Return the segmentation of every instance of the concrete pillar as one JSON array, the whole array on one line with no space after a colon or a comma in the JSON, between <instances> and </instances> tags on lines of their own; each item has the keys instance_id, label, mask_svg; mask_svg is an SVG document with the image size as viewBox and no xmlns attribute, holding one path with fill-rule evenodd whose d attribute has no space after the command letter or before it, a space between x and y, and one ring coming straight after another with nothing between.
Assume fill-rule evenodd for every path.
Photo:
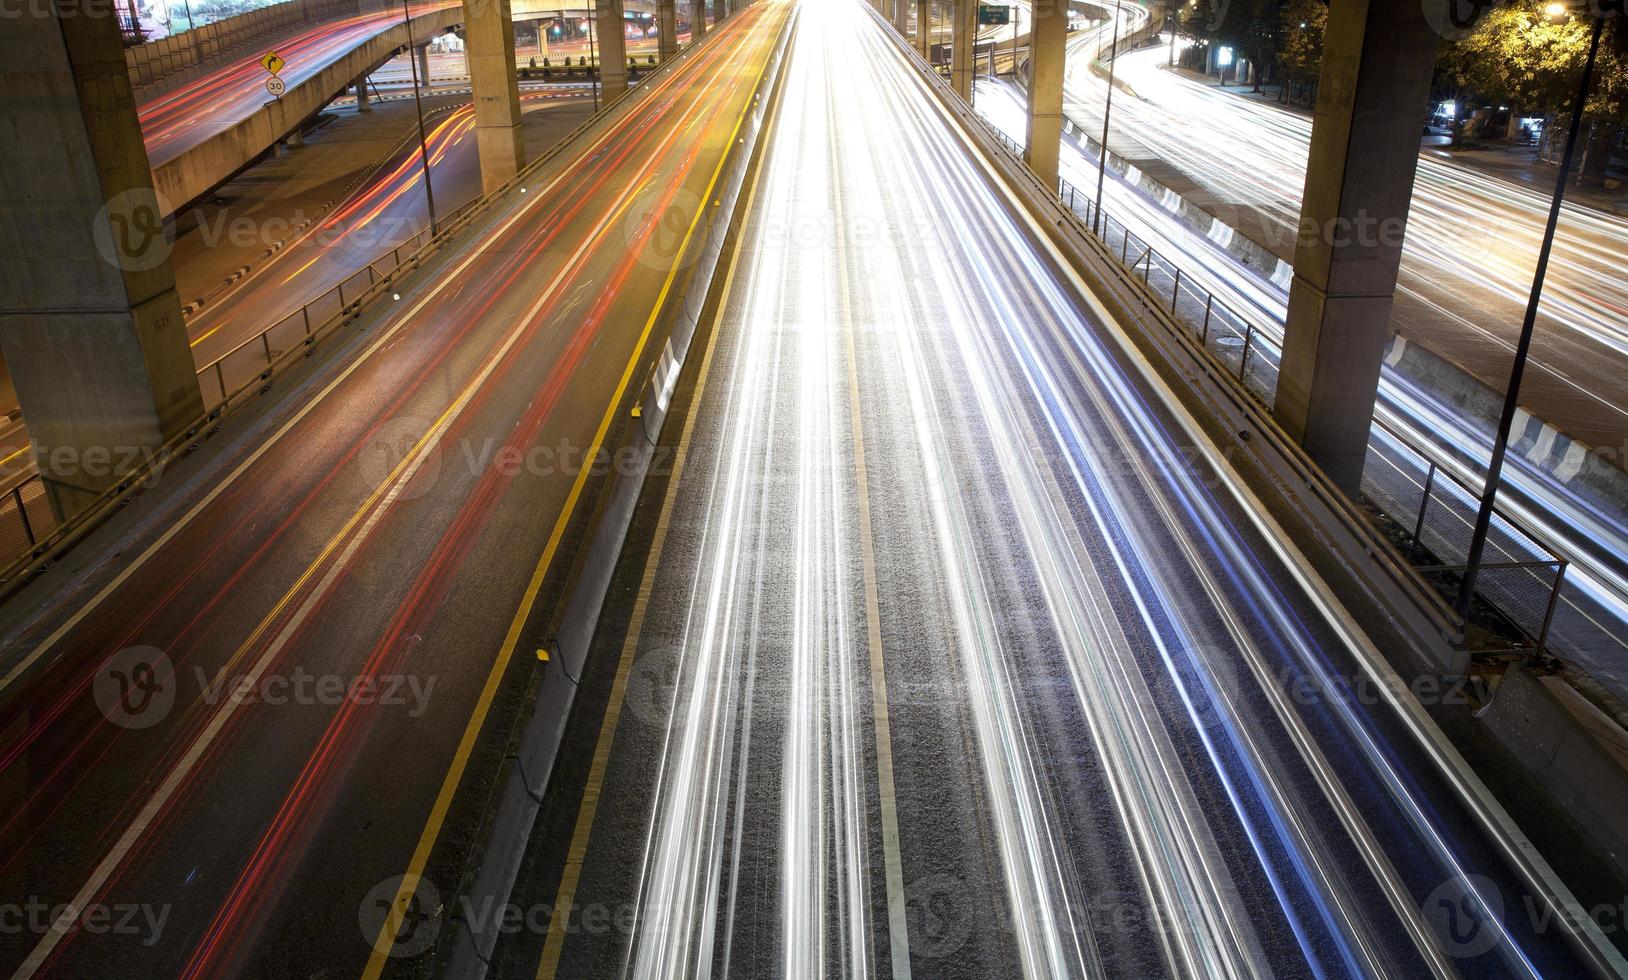
<instances>
[{"instance_id":1,"label":"concrete pillar","mask_svg":"<svg viewBox=\"0 0 1628 980\"><path fill-rule=\"evenodd\" d=\"M1063 84L1068 0L1034 0L1032 11L1026 152L1026 162L1045 186L1055 190L1058 182L1059 150L1063 118Z\"/></svg>"},{"instance_id":2,"label":"concrete pillar","mask_svg":"<svg viewBox=\"0 0 1628 980\"><path fill-rule=\"evenodd\" d=\"M658 61L663 63L678 53L676 14L677 16L676 0L657 0L658 54Z\"/></svg>"},{"instance_id":3,"label":"concrete pillar","mask_svg":"<svg viewBox=\"0 0 1628 980\"><path fill-rule=\"evenodd\" d=\"M368 87L368 79L364 77L356 83L354 88L358 112L371 112L372 109Z\"/></svg>"},{"instance_id":4,"label":"concrete pillar","mask_svg":"<svg viewBox=\"0 0 1628 980\"><path fill-rule=\"evenodd\" d=\"M139 124L116 18L82 15L63 18L48 15L13 18L0 33L0 90L6 94L7 124L0 136L0 286L0 349L10 371L48 497L60 516L75 513L117 482L146 453L157 449L202 415L203 407Z\"/></svg>"},{"instance_id":5,"label":"concrete pillar","mask_svg":"<svg viewBox=\"0 0 1628 980\"><path fill-rule=\"evenodd\" d=\"M707 10L707 0L691 0L690 7L691 43L693 45L703 39L707 30L706 18Z\"/></svg>"},{"instance_id":6,"label":"concrete pillar","mask_svg":"<svg viewBox=\"0 0 1628 980\"><path fill-rule=\"evenodd\" d=\"M973 51L977 32L978 0L954 0L952 10L952 36L951 75L952 87L964 100L971 101L974 75Z\"/></svg>"},{"instance_id":7,"label":"concrete pillar","mask_svg":"<svg viewBox=\"0 0 1628 980\"><path fill-rule=\"evenodd\" d=\"M1308 164L1283 353L1273 416L1341 488L1353 494L1360 484L1418 156L1419 136L1425 118L1438 39L1417 0L1334 0L1330 5L1323 63Z\"/></svg>"},{"instance_id":8,"label":"concrete pillar","mask_svg":"<svg viewBox=\"0 0 1628 980\"><path fill-rule=\"evenodd\" d=\"M909 34L908 22L909 18L909 0L891 0L892 6L892 21L901 38L908 38Z\"/></svg>"},{"instance_id":9,"label":"concrete pillar","mask_svg":"<svg viewBox=\"0 0 1628 980\"><path fill-rule=\"evenodd\" d=\"M713 24L715 28L724 21L727 15L727 7L726 0L712 0L712 8Z\"/></svg>"},{"instance_id":10,"label":"concrete pillar","mask_svg":"<svg viewBox=\"0 0 1628 980\"><path fill-rule=\"evenodd\" d=\"M625 92L628 86L628 75L625 36L623 0L596 0L596 26L598 59L603 99L607 102L616 98Z\"/></svg>"},{"instance_id":11,"label":"concrete pillar","mask_svg":"<svg viewBox=\"0 0 1628 980\"><path fill-rule=\"evenodd\" d=\"M471 78L483 192L491 193L515 176L525 163L510 0L464 0L465 38L465 56Z\"/></svg>"},{"instance_id":12,"label":"concrete pillar","mask_svg":"<svg viewBox=\"0 0 1628 980\"><path fill-rule=\"evenodd\" d=\"M931 0L916 0L916 9L917 49L924 59L928 58L930 54L931 36Z\"/></svg>"},{"instance_id":13,"label":"concrete pillar","mask_svg":"<svg viewBox=\"0 0 1628 980\"><path fill-rule=\"evenodd\" d=\"M414 48L414 55L417 61L418 80L420 85L427 89L431 78L428 45L427 44Z\"/></svg>"},{"instance_id":14,"label":"concrete pillar","mask_svg":"<svg viewBox=\"0 0 1628 980\"><path fill-rule=\"evenodd\" d=\"M304 147L303 131L297 127L287 135L284 140L286 147L291 148L300 148Z\"/></svg>"}]
</instances>

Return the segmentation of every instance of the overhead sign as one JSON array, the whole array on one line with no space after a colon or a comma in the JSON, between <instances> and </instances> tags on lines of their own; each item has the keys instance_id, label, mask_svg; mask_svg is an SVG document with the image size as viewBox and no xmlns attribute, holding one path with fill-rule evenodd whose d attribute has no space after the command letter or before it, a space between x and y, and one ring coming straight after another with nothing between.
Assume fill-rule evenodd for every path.
<instances>
[{"instance_id":1,"label":"overhead sign","mask_svg":"<svg viewBox=\"0 0 1628 980\"><path fill-rule=\"evenodd\" d=\"M275 51L269 51L260 60L260 64L269 72L274 76L278 75L287 62Z\"/></svg>"},{"instance_id":2,"label":"overhead sign","mask_svg":"<svg viewBox=\"0 0 1628 980\"><path fill-rule=\"evenodd\" d=\"M275 98L279 98L284 94L286 87L284 81L274 76L267 79L265 87L268 94Z\"/></svg>"},{"instance_id":3,"label":"overhead sign","mask_svg":"<svg viewBox=\"0 0 1628 980\"><path fill-rule=\"evenodd\" d=\"M1010 22L1010 8L1003 6L981 5L978 10L978 24L985 26L991 26L1004 25Z\"/></svg>"}]
</instances>

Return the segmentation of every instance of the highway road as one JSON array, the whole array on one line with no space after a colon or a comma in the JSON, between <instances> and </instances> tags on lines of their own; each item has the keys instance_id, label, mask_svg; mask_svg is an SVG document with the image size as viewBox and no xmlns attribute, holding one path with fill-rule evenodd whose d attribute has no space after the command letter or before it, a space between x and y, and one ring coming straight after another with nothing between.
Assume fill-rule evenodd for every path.
<instances>
[{"instance_id":1,"label":"highway road","mask_svg":"<svg viewBox=\"0 0 1628 980\"><path fill-rule=\"evenodd\" d=\"M1444 160L1437 150L1423 150L1419 162L1393 324L1401 334L1425 344L1502 392L1529 290L1549 201L1548 191L1529 188ZM1117 76L1136 96L1116 95L1109 146L1133 161L1149 161L1150 173L1170 173L1208 198L1218 215L1284 257L1292 258L1311 131L1310 116L1219 88L1165 68L1168 47L1159 44L1118 58ZM1539 417L1586 443L1608 452L1620 467L1628 458L1628 281L1620 273L1620 257L1628 252L1628 220L1587 206L1567 204L1559 227L1521 403ZM1088 68L1092 52L1107 44L1100 29L1071 37L1065 112L1088 132L1100 133L1106 82ZM1127 34L1148 17L1143 7L1122 7Z\"/></svg>"},{"instance_id":2,"label":"highway road","mask_svg":"<svg viewBox=\"0 0 1628 980\"><path fill-rule=\"evenodd\" d=\"M977 977L1574 975L1583 969L1558 931L1537 935L1523 911L1532 894L1461 791L1468 784L1421 740L1428 725L1386 698L1357 695L1383 661L1291 552L1081 279L1066 269L904 58L854 0L802 4L782 93L675 458L644 562L622 572L633 607L580 801L556 801L538 848L565 851L559 884L536 896L553 912L547 937L520 936L541 978L595 976Z\"/></svg>"},{"instance_id":3,"label":"highway road","mask_svg":"<svg viewBox=\"0 0 1628 980\"><path fill-rule=\"evenodd\" d=\"M214 70L142 103L137 110L151 165L158 166L259 110L268 98L264 85L268 76L258 53ZM276 43L276 51L287 63L280 76L290 88L312 76L367 39L402 22L403 11L396 9L326 22ZM415 17L450 5L444 2L413 3L411 10Z\"/></svg>"},{"instance_id":4,"label":"highway road","mask_svg":"<svg viewBox=\"0 0 1628 980\"><path fill-rule=\"evenodd\" d=\"M679 66L641 85L638 96L518 189L321 360L175 470L145 500L6 608L0 659L1 894L32 898L47 912L0 934L0 972L17 976L374 976L387 964L420 973L424 959L394 958L384 915L405 875L450 868L449 895L470 834L460 789L479 797L491 773L469 763L548 572L570 547L571 515L605 471L589 463L652 357L650 330L676 258L667 232L699 213L786 10L766 2L745 9Z\"/></svg>"}]
</instances>

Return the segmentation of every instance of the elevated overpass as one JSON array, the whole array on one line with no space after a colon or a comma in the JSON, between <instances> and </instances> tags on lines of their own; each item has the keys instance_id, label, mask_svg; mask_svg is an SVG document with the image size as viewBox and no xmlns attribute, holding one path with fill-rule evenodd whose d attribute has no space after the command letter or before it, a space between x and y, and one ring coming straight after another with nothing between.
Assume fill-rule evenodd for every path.
<instances>
[{"instance_id":1,"label":"elevated overpass","mask_svg":"<svg viewBox=\"0 0 1628 980\"><path fill-rule=\"evenodd\" d=\"M126 58L140 105L139 113L161 208L166 217L223 182L306 122L337 96L402 51L426 45L437 36L464 27L465 11L462 2L414 2L410 23L404 23L401 6L372 0L336 4L296 0L198 29L198 33L219 29L185 45L181 42L193 32L127 50ZM589 14L568 9L558 0L522 0L512 5L512 20L526 20ZM271 98L264 87L269 75L258 61L267 51L275 51L288 63L279 76L287 87L280 99ZM285 8L308 16L269 15ZM629 9L655 8L655 4L640 0Z\"/></svg>"}]
</instances>

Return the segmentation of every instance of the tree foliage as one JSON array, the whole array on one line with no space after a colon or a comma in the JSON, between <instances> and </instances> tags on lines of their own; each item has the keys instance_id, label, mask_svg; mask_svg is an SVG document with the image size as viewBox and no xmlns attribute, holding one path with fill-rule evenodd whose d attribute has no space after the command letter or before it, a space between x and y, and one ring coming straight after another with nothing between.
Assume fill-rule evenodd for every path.
<instances>
[{"instance_id":1,"label":"tree foliage","mask_svg":"<svg viewBox=\"0 0 1628 980\"><path fill-rule=\"evenodd\" d=\"M1545 17L1541 4L1521 1L1488 11L1467 37L1444 46L1438 65L1448 76L1483 99L1534 111L1559 115L1571 111L1594 23L1588 17L1570 17L1558 22ZM1628 58L1624 57L1622 18L1608 20L1596 66L1594 89L1588 104L1588 115L1603 121L1626 122L1624 97L1628 84Z\"/></svg>"},{"instance_id":2,"label":"tree foliage","mask_svg":"<svg viewBox=\"0 0 1628 980\"><path fill-rule=\"evenodd\" d=\"M1328 9L1325 0L1288 0L1281 8L1280 44L1278 58L1284 72L1291 79L1298 82L1310 82L1318 79L1321 69L1324 33L1326 28Z\"/></svg>"}]
</instances>

